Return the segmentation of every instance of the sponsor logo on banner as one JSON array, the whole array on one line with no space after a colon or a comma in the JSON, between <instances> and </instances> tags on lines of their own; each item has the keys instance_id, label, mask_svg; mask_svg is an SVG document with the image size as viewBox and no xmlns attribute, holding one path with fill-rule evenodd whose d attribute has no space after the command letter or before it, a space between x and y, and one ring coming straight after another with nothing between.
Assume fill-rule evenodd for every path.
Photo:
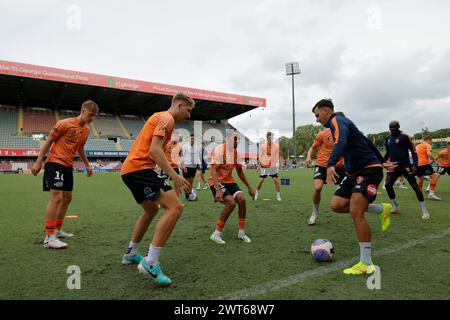
<instances>
[{"instance_id":1,"label":"sponsor logo on banner","mask_svg":"<svg viewBox=\"0 0 450 320\"><path fill-rule=\"evenodd\" d=\"M368 187L367 185L367 193L371 196L373 196L377 194L377 186L372 184L371 183Z\"/></svg>"}]
</instances>

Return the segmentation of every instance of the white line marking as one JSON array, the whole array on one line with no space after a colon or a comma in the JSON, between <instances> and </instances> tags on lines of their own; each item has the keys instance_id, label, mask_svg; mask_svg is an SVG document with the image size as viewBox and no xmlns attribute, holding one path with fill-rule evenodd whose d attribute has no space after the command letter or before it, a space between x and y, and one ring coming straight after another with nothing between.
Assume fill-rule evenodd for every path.
<instances>
[{"instance_id":1,"label":"white line marking","mask_svg":"<svg viewBox=\"0 0 450 320\"><path fill-rule=\"evenodd\" d=\"M333 264L332 266L325 266L277 280L272 281L250 288L238 291L216 298L218 300L235 300L244 299L253 296L266 294L270 292L284 288L294 284L300 283L313 276L321 276L345 267L359 260L359 256ZM383 249L377 251L372 254L372 257L377 257L386 255L410 248L428 241L438 239L450 235L450 230L446 230L417 239L409 241L403 244L393 246Z\"/></svg>"}]
</instances>

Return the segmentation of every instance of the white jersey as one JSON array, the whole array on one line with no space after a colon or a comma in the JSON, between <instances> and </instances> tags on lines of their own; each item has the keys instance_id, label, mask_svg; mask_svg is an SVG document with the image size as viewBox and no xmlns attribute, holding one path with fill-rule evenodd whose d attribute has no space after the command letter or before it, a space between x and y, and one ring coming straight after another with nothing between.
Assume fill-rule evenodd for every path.
<instances>
[{"instance_id":1,"label":"white jersey","mask_svg":"<svg viewBox=\"0 0 450 320\"><path fill-rule=\"evenodd\" d=\"M192 146L189 142L188 144L184 144L182 147L182 156L181 163L185 165L185 166L189 168L194 168L198 165L202 166L201 165L201 160L200 156L201 152L201 146L193 145Z\"/></svg>"}]
</instances>

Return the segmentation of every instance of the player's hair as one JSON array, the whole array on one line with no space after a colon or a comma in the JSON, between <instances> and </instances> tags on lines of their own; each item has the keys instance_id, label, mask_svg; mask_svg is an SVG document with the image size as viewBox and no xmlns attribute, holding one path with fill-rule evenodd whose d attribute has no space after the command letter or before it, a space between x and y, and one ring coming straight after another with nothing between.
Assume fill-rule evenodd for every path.
<instances>
[{"instance_id":1,"label":"player's hair","mask_svg":"<svg viewBox=\"0 0 450 320\"><path fill-rule=\"evenodd\" d=\"M270 137L273 137L273 133L271 132L267 132L266 135L267 139L270 135Z\"/></svg>"},{"instance_id":2,"label":"player's hair","mask_svg":"<svg viewBox=\"0 0 450 320\"><path fill-rule=\"evenodd\" d=\"M177 103L178 102L179 102L190 105L191 106L195 106L195 102L194 99L193 99L182 92L178 92L173 96L171 101L172 105Z\"/></svg>"},{"instance_id":3,"label":"player's hair","mask_svg":"<svg viewBox=\"0 0 450 320\"><path fill-rule=\"evenodd\" d=\"M315 108L331 108L329 109L334 110L334 106L332 100L330 99L323 99L319 101L318 101L312 109L312 112L314 112Z\"/></svg>"},{"instance_id":4,"label":"player's hair","mask_svg":"<svg viewBox=\"0 0 450 320\"><path fill-rule=\"evenodd\" d=\"M425 136L423 140L424 141L428 140L432 141L432 140L431 136Z\"/></svg>"},{"instance_id":5,"label":"player's hair","mask_svg":"<svg viewBox=\"0 0 450 320\"><path fill-rule=\"evenodd\" d=\"M98 113L99 109L98 105L93 101L91 100L87 100L81 105L81 109L85 108L92 112Z\"/></svg>"},{"instance_id":6,"label":"player's hair","mask_svg":"<svg viewBox=\"0 0 450 320\"><path fill-rule=\"evenodd\" d=\"M194 137L195 136L193 132L192 134L191 132L190 137Z\"/></svg>"},{"instance_id":7,"label":"player's hair","mask_svg":"<svg viewBox=\"0 0 450 320\"><path fill-rule=\"evenodd\" d=\"M396 126L400 127L400 125L398 121L394 120L389 123L389 127L396 127Z\"/></svg>"},{"instance_id":8,"label":"player's hair","mask_svg":"<svg viewBox=\"0 0 450 320\"><path fill-rule=\"evenodd\" d=\"M336 113L334 114L345 117L345 114L344 113L340 111L333 112Z\"/></svg>"}]
</instances>

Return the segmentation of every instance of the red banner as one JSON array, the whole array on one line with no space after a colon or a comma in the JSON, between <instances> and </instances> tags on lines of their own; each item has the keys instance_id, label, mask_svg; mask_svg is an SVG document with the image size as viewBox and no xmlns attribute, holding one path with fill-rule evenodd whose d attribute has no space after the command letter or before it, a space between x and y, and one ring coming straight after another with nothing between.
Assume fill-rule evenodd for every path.
<instances>
[{"instance_id":1,"label":"red banner","mask_svg":"<svg viewBox=\"0 0 450 320\"><path fill-rule=\"evenodd\" d=\"M9 157L37 157L39 154L40 149L0 149L0 156L4 157L8 156Z\"/></svg>"},{"instance_id":2,"label":"red banner","mask_svg":"<svg viewBox=\"0 0 450 320\"><path fill-rule=\"evenodd\" d=\"M0 60L0 74L1 74L40 79L57 81L103 87L168 95L173 96L176 92L181 91L195 99L207 100L228 103L261 107L266 107L266 100L262 98L251 97L205 90L182 87L130 79L86 73L41 66L5 61Z\"/></svg>"}]
</instances>

